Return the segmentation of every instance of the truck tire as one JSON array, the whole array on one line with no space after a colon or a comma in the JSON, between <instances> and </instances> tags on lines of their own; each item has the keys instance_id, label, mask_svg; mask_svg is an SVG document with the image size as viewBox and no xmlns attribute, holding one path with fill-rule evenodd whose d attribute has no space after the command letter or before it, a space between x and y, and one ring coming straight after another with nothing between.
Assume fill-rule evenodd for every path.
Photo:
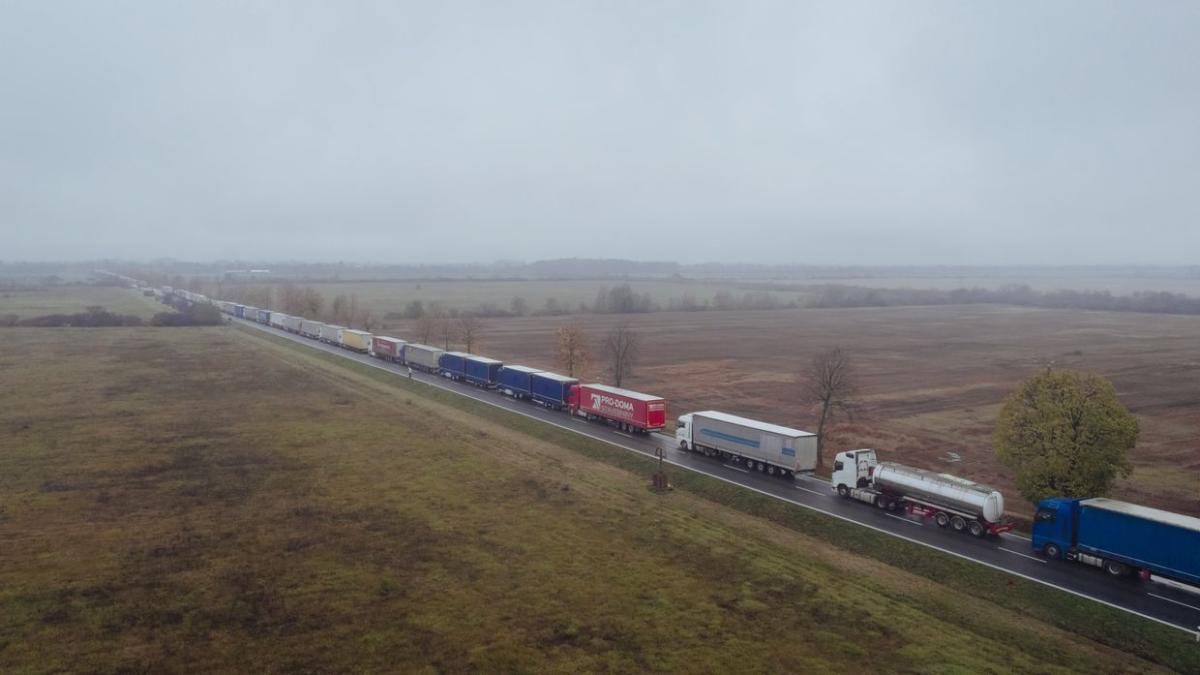
<instances>
[{"instance_id":1,"label":"truck tire","mask_svg":"<svg viewBox=\"0 0 1200 675\"><path fill-rule=\"evenodd\" d=\"M890 504L886 498L882 496L876 496L874 503L877 508L885 511L889 510Z\"/></svg>"},{"instance_id":2,"label":"truck tire","mask_svg":"<svg viewBox=\"0 0 1200 675\"><path fill-rule=\"evenodd\" d=\"M1105 571L1112 577L1127 577L1131 569L1125 564L1110 560L1105 560L1104 566Z\"/></svg>"},{"instance_id":3,"label":"truck tire","mask_svg":"<svg viewBox=\"0 0 1200 675\"><path fill-rule=\"evenodd\" d=\"M1043 554L1048 558L1056 560L1061 558L1061 551L1058 545L1051 543L1047 543L1043 548Z\"/></svg>"},{"instance_id":4,"label":"truck tire","mask_svg":"<svg viewBox=\"0 0 1200 675\"><path fill-rule=\"evenodd\" d=\"M935 514L934 518L935 522L939 527L946 528L950 523L950 516L944 512L940 512L940 511Z\"/></svg>"},{"instance_id":5,"label":"truck tire","mask_svg":"<svg viewBox=\"0 0 1200 675\"><path fill-rule=\"evenodd\" d=\"M773 465L767 465L767 474L773 477L777 475L777 468Z\"/></svg>"},{"instance_id":6,"label":"truck tire","mask_svg":"<svg viewBox=\"0 0 1200 675\"><path fill-rule=\"evenodd\" d=\"M837 485L837 491L838 495L844 498L849 498L850 494L849 488L843 484Z\"/></svg>"},{"instance_id":7,"label":"truck tire","mask_svg":"<svg viewBox=\"0 0 1200 675\"><path fill-rule=\"evenodd\" d=\"M968 523L968 530L973 536L982 538L986 533L986 529L980 521L973 520Z\"/></svg>"},{"instance_id":8,"label":"truck tire","mask_svg":"<svg viewBox=\"0 0 1200 675\"><path fill-rule=\"evenodd\" d=\"M967 524L966 520L962 516L954 515L951 519L950 523L953 530L957 532L963 532L966 528Z\"/></svg>"}]
</instances>

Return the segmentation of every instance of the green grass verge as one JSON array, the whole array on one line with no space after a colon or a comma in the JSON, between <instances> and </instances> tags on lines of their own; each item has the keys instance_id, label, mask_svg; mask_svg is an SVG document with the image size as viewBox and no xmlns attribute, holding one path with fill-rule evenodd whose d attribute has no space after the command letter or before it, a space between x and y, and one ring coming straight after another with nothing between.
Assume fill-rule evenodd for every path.
<instances>
[{"instance_id":1,"label":"green grass verge","mask_svg":"<svg viewBox=\"0 0 1200 675\"><path fill-rule=\"evenodd\" d=\"M863 527L692 471L677 469L670 471L674 486L728 507L763 518L827 542L849 552L892 565L964 593L1029 616L1125 652L1131 653L1181 672L1200 672L1200 649L1186 633L1074 595ZM278 344L453 407L514 430L576 451L589 458L648 476L654 471L655 460L494 406L309 347L297 342L250 328L238 328L247 335Z\"/></svg>"}]
</instances>

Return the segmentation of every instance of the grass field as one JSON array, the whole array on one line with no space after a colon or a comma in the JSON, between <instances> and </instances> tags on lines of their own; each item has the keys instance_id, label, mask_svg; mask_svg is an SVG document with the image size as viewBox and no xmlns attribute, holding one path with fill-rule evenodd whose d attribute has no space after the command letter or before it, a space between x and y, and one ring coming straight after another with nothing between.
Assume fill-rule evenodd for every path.
<instances>
[{"instance_id":1,"label":"grass field","mask_svg":"<svg viewBox=\"0 0 1200 675\"><path fill-rule=\"evenodd\" d=\"M72 285L49 285L33 290L6 290L0 293L0 316L14 314L22 318L52 314L71 314L83 312L88 306L100 306L114 313L134 315L147 319L159 312L168 311L166 307L152 298L145 297L130 289L108 286Z\"/></svg>"},{"instance_id":2,"label":"grass field","mask_svg":"<svg viewBox=\"0 0 1200 675\"><path fill-rule=\"evenodd\" d=\"M218 329L92 329L96 347L85 354L65 348L78 340L79 330L8 329L1 361L0 424L8 439L0 461L0 668L5 672L93 671L399 672L646 671L739 672L1153 672L1155 664L1049 624L772 522L724 507L687 489L662 496L649 492L646 475L550 442L542 428L526 434L499 417L481 417L419 394L423 388L367 376L289 346Z\"/></svg>"}]
</instances>

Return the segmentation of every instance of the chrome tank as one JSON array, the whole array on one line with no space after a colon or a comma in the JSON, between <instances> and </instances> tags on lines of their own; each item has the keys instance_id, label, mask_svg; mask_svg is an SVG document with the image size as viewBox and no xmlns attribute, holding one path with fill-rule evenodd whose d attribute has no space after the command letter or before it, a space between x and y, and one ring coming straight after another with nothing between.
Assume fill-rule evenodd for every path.
<instances>
[{"instance_id":1,"label":"chrome tank","mask_svg":"<svg viewBox=\"0 0 1200 675\"><path fill-rule=\"evenodd\" d=\"M1004 505L1003 495L992 487L948 474L943 474L890 462L881 462L874 468L873 481L878 486L915 499L948 508L973 514L991 523L998 523L1003 515Z\"/></svg>"}]
</instances>

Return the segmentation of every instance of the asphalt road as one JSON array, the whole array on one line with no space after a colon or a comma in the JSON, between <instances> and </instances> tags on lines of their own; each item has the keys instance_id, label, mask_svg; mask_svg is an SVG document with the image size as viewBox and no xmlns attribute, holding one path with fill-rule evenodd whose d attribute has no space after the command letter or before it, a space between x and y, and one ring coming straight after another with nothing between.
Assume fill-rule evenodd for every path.
<instances>
[{"instance_id":1,"label":"asphalt road","mask_svg":"<svg viewBox=\"0 0 1200 675\"><path fill-rule=\"evenodd\" d=\"M1163 583L1133 579L1112 580L1101 570L1073 562L1048 560L1033 551L1027 538L1007 533L998 538L980 539L939 527L919 517L882 512L864 503L839 498L826 481L805 474L790 480L771 477L679 449L672 435L656 434L636 436L491 391L433 375L415 372L414 379L629 450L654 457L660 447L667 463L736 484L755 491L893 536L898 537L1095 601L1195 634L1200 630L1200 595ZM406 368L257 323L235 319L240 324L404 376Z\"/></svg>"}]
</instances>

